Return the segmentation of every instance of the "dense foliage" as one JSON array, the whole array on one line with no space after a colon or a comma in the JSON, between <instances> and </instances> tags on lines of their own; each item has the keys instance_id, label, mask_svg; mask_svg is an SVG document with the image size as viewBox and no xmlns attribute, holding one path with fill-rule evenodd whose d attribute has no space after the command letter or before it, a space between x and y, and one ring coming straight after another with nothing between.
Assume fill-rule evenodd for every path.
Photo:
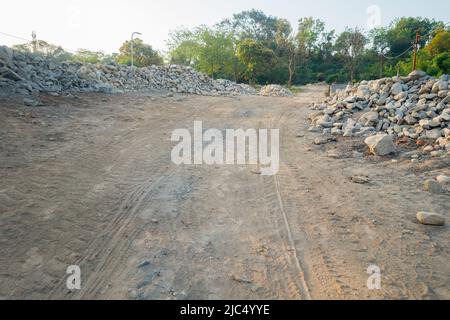
<instances>
[{"instance_id":1,"label":"dense foliage","mask_svg":"<svg viewBox=\"0 0 450 320\"><path fill-rule=\"evenodd\" d=\"M238 81L262 84L271 83L290 84L301 84L320 81L335 82L344 82L363 79L371 79L399 74L408 74L412 69L412 48L417 32L421 35L419 43L418 67L435 76L449 72L449 59L450 33L443 23L428 19L407 17L395 20L387 27L376 28L367 33L357 28L348 28L338 35L334 30L327 30L323 21L311 18L300 18L295 30L287 20L267 15L260 11L251 10L242 12L209 28L202 26L192 30L180 29L170 34L169 44L169 62L191 66L214 77L221 77Z\"/></svg>"}]
</instances>

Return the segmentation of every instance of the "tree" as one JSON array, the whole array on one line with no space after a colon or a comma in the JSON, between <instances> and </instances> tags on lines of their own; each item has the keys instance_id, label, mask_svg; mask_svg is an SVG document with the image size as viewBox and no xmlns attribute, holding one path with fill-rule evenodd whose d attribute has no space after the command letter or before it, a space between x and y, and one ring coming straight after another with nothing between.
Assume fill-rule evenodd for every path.
<instances>
[{"instance_id":1,"label":"tree","mask_svg":"<svg viewBox=\"0 0 450 320\"><path fill-rule=\"evenodd\" d=\"M270 67L274 65L276 59L275 55L273 51L267 48L260 42L250 39L246 39L239 44L237 52L238 57L241 62L246 66L247 72L247 76L250 84L254 84L256 80L259 76L264 76L270 71Z\"/></svg>"},{"instance_id":2,"label":"tree","mask_svg":"<svg viewBox=\"0 0 450 320\"><path fill-rule=\"evenodd\" d=\"M111 60L112 60L110 56L101 51L96 52L85 49L78 49L74 55L72 56L71 60L84 63L106 63Z\"/></svg>"},{"instance_id":3,"label":"tree","mask_svg":"<svg viewBox=\"0 0 450 320\"><path fill-rule=\"evenodd\" d=\"M191 31L184 29L171 33L171 38L169 42L169 46L170 50L169 54L171 63L193 66L198 70L205 73L214 78L219 77L232 77L233 71L234 48L233 41L230 35L222 31L209 28L205 26L201 26Z\"/></svg>"},{"instance_id":4,"label":"tree","mask_svg":"<svg viewBox=\"0 0 450 320\"><path fill-rule=\"evenodd\" d=\"M426 47L426 48L430 53L433 57L442 53L446 53L450 52L450 31L444 30L438 30L440 31L436 31L436 34L434 38L430 41Z\"/></svg>"},{"instance_id":5,"label":"tree","mask_svg":"<svg viewBox=\"0 0 450 320\"><path fill-rule=\"evenodd\" d=\"M329 72L336 68L336 62L333 56L333 49L334 31L326 31L324 22L318 19L314 19L311 17L308 17L299 19L297 33L295 37L298 50L298 62L299 66L298 73L301 73L302 77L296 81L303 83L313 81L322 81L326 78L324 74Z\"/></svg>"},{"instance_id":6,"label":"tree","mask_svg":"<svg viewBox=\"0 0 450 320\"><path fill-rule=\"evenodd\" d=\"M240 43L245 40L250 39L260 43L270 50L275 51L276 47L274 39L278 30L278 18L267 15L263 12L258 10L253 9L235 14L231 18L225 19L216 25L217 29L228 34L233 41L234 54L233 63L233 70L234 80L237 81L240 76L241 70L243 67L245 69L237 55L237 51ZM279 66L272 71L273 78L276 78L279 73Z\"/></svg>"},{"instance_id":7,"label":"tree","mask_svg":"<svg viewBox=\"0 0 450 320\"><path fill-rule=\"evenodd\" d=\"M212 30L208 28L204 28L199 31L200 51L199 49L198 69L201 71L206 73L215 79L219 75L223 76L231 74L231 68L234 54L233 49L233 43L231 38L224 33Z\"/></svg>"},{"instance_id":8,"label":"tree","mask_svg":"<svg viewBox=\"0 0 450 320\"><path fill-rule=\"evenodd\" d=\"M257 41L262 41L269 42L273 40L277 31L277 18L271 16L267 16L264 12L253 9L252 10L246 11L236 14L235 13L231 19L226 19L219 23L219 27L229 29L235 34L236 34L239 40L250 39Z\"/></svg>"},{"instance_id":9,"label":"tree","mask_svg":"<svg viewBox=\"0 0 450 320\"><path fill-rule=\"evenodd\" d=\"M200 45L196 35L193 31L186 29L179 29L175 31L169 33L169 39L167 43L169 49L170 63L175 64L189 66L195 66L198 60Z\"/></svg>"},{"instance_id":10,"label":"tree","mask_svg":"<svg viewBox=\"0 0 450 320\"><path fill-rule=\"evenodd\" d=\"M367 38L365 36L358 28L352 29L347 28L344 32L340 34L337 40L336 39L335 47L338 53L342 56L346 63L349 69L350 73L350 77L351 81L354 81L356 77L356 67L359 60L364 52L365 46L367 42Z\"/></svg>"},{"instance_id":11,"label":"tree","mask_svg":"<svg viewBox=\"0 0 450 320\"><path fill-rule=\"evenodd\" d=\"M433 65L434 65L439 69L439 73L436 75L439 76L443 74L450 74L450 53L448 52L444 52L439 54L433 59Z\"/></svg>"},{"instance_id":12,"label":"tree","mask_svg":"<svg viewBox=\"0 0 450 320\"><path fill-rule=\"evenodd\" d=\"M279 19L277 24L276 43L281 52L281 55L287 57L288 65L288 82L287 84L289 88L292 86L293 79L296 68L297 59L298 53L298 48L296 36L292 32L292 28L290 24L287 20L283 19Z\"/></svg>"},{"instance_id":13,"label":"tree","mask_svg":"<svg viewBox=\"0 0 450 320\"><path fill-rule=\"evenodd\" d=\"M387 34L389 45L390 56L396 56L401 54L411 47L415 40L417 31L421 36L419 43L420 47L424 47L429 40L433 37L432 31L443 27L443 23L424 18L403 17L392 22Z\"/></svg>"},{"instance_id":14,"label":"tree","mask_svg":"<svg viewBox=\"0 0 450 320\"><path fill-rule=\"evenodd\" d=\"M377 27L379 28L375 28L370 31L369 36L371 38L372 44L372 48L379 54L380 60L379 78L383 77L385 58L384 59L385 50L390 47L389 46L389 34L388 36L389 31L387 28L383 27Z\"/></svg>"},{"instance_id":15,"label":"tree","mask_svg":"<svg viewBox=\"0 0 450 320\"><path fill-rule=\"evenodd\" d=\"M298 31L297 36L297 40L302 51L306 54L310 54L316 47L321 34L324 32L325 26L324 22L320 20L316 20L311 17L303 18L299 19Z\"/></svg>"},{"instance_id":16,"label":"tree","mask_svg":"<svg viewBox=\"0 0 450 320\"><path fill-rule=\"evenodd\" d=\"M14 49L21 51L32 53L43 56L49 59L60 61L66 61L72 59L72 54L66 51L60 46L55 45L47 42L43 40L35 40L37 41L32 41L28 43L13 46Z\"/></svg>"},{"instance_id":17,"label":"tree","mask_svg":"<svg viewBox=\"0 0 450 320\"><path fill-rule=\"evenodd\" d=\"M150 45L146 44L140 39L136 38L133 42L133 53L134 65L138 67L143 67L153 65L163 65L163 60L159 53L153 49ZM131 65L131 41L125 41L125 43L121 46L119 50L119 54L117 57L118 64Z\"/></svg>"}]
</instances>

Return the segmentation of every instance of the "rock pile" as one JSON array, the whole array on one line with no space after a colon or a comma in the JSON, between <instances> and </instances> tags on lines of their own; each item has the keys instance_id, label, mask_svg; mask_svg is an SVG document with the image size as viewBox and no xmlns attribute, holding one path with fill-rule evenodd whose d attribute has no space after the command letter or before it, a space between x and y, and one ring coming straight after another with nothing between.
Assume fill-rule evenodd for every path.
<instances>
[{"instance_id":1,"label":"rock pile","mask_svg":"<svg viewBox=\"0 0 450 320\"><path fill-rule=\"evenodd\" d=\"M279 85L269 85L262 87L259 94L263 96L280 97L289 97L293 96L292 92L289 90Z\"/></svg>"},{"instance_id":2,"label":"rock pile","mask_svg":"<svg viewBox=\"0 0 450 320\"><path fill-rule=\"evenodd\" d=\"M349 85L343 90L339 90L322 103L312 105L311 109L320 111L311 114L310 119L312 123L311 131L320 130L325 134L342 135L346 137L357 136L369 136L378 135L379 137L365 141L371 144L382 141L384 145L382 150L392 152L392 146L387 135L392 139L405 138L411 139L423 147L422 151L437 157L450 153L450 96L449 75L443 75L438 79L428 76L423 71L415 71L405 77L386 78L370 81L364 81L355 85ZM372 146L372 152L376 152L376 147Z\"/></svg>"},{"instance_id":3,"label":"rock pile","mask_svg":"<svg viewBox=\"0 0 450 320\"><path fill-rule=\"evenodd\" d=\"M6 96L14 94L29 95L35 95L41 92L56 94L63 92L103 92L108 93L115 92L140 91L155 89L169 90L173 92L197 94L202 95L236 95L241 94L252 95L256 94L255 89L247 85L239 84L226 80L213 80L206 75L198 72L189 67L173 65L167 66L153 66L141 68L117 65L86 64L71 62L60 63L31 54L0 46L0 95Z\"/></svg>"}]
</instances>

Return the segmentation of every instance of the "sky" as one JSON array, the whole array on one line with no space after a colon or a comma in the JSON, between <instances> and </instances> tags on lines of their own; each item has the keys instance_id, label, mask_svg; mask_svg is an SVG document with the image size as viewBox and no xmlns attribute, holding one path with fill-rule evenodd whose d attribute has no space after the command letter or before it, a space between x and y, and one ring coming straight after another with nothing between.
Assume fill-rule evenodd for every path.
<instances>
[{"instance_id":1,"label":"sky","mask_svg":"<svg viewBox=\"0 0 450 320\"><path fill-rule=\"evenodd\" d=\"M31 39L31 32L35 31L38 39L60 45L67 50L72 51L81 48L109 53L116 52L122 43L130 38L133 31L142 32L141 40L162 51L166 50L166 41L170 31L182 26L190 28L203 24L211 26L234 13L254 8L264 11L266 14L288 19L295 28L299 18L311 16L325 21L327 28L342 32L346 26L368 29L381 25L388 25L393 19L404 16L416 16L432 18L446 22L450 22L450 0L258 0L120 0L41 0L37 1L23 0L4 0L1 5L2 17L0 21L0 45L11 45L25 42L26 39ZM8 35L13 35L22 39L14 38Z\"/></svg>"}]
</instances>

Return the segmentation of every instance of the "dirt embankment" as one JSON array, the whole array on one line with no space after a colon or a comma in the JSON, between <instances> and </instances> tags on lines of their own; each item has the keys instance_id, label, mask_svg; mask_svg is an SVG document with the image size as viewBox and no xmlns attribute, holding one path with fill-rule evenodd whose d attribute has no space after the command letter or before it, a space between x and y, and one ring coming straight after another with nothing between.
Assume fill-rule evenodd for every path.
<instances>
[{"instance_id":1,"label":"dirt embankment","mask_svg":"<svg viewBox=\"0 0 450 320\"><path fill-rule=\"evenodd\" d=\"M212 299L216 298L283 299L450 298L450 231L448 227L437 228L420 225L414 218L418 210L435 211L448 216L450 207L449 194L429 194L422 190L423 179L450 173L448 159L438 159L416 162L370 157L358 138L317 146L312 144L317 135L308 132L307 105L323 98L322 88L310 87L293 98L176 96L168 98L158 93L143 95L113 95L83 94L74 99L43 97L44 107L25 107L13 102L0 102L0 298L39 298ZM280 128L280 172L272 177L254 174L250 166L175 166L170 159L172 130L182 128L192 129L194 120L201 120L207 128ZM83 289L71 293L65 288L68 265L80 265ZM367 268L372 265L381 267L382 290L369 290ZM355 176L369 176L369 182L362 184L350 180Z\"/></svg>"}]
</instances>

